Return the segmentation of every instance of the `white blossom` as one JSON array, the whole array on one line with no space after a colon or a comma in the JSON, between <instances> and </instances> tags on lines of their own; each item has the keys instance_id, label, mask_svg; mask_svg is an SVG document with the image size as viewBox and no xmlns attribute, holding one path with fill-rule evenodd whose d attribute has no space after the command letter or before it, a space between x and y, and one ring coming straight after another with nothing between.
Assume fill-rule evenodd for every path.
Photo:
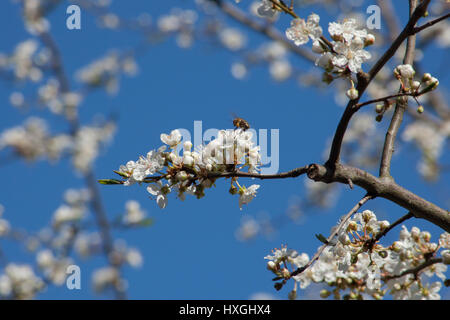
<instances>
[{"instance_id":1,"label":"white blossom","mask_svg":"<svg viewBox=\"0 0 450 320\"><path fill-rule=\"evenodd\" d=\"M298 18L291 21L291 27L286 30L286 35L288 39L293 41L298 46L304 44L308 42L310 37L313 41L318 38L322 35L322 29L319 24L320 18L317 14L311 14L306 21L303 19Z\"/></svg>"}]
</instances>

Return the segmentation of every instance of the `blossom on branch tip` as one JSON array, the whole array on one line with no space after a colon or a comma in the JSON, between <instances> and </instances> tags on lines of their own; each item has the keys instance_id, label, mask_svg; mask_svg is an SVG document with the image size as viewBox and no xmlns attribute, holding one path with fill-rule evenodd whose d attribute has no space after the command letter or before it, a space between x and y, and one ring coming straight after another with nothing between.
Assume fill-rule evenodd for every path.
<instances>
[{"instance_id":1,"label":"blossom on branch tip","mask_svg":"<svg viewBox=\"0 0 450 320\"><path fill-rule=\"evenodd\" d=\"M299 46L308 42L310 37L313 41L318 38L322 35L322 29L319 24L320 18L317 14L311 14L306 21L304 19L298 18L291 21L291 27L286 30L286 35L288 39L294 41L295 45Z\"/></svg>"}]
</instances>

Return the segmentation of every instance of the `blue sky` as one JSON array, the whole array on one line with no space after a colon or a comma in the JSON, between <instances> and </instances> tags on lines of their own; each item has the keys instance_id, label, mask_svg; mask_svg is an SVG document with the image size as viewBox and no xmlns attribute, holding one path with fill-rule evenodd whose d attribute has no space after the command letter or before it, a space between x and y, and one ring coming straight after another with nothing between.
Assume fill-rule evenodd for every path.
<instances>
[{"instance_id":1,"label":"blue sky","mask_svg":"<svg viewBox=\"0 0 450 320\"><path fill-rule=\"evenodd\" d=\"M194 120L201 120L204 128L232 128L232 112L247 119L254 128L280 129L280 172L315 162L320 162L327 139L332 136L343 109L334 103L334 92L299 87L295 80L278 83L272 81L266 67L256 67L244 81L235 80L230 73L231 62L239 61L239 56L200 41L188 49L179 49L172 38L156 46L152 46L138 58L139 72L135 78L122 77L120 91L115 97L97 91L84 100L80 110L80 119L88 124L96 114L118 114L118 129L113 141L98 158L94 170L97 178L109 178L119 166L160 145L160 134L178 128L193 130ZM266 213L272 216L284 214L293 197L305 197L304 179L262 181L257 198L240 212L237 197L228 194L229 181L221 181L200 200L188 197L184 202L170 196L168 207L161 211L143 187L101 186L101 194L110 219L123 211L126 200L138 200L155 222L153 226L137 230L114 232L114 236L126 239L128 245L140 249L144 257L144 265L139 269L125 268L124 273L129 283L128 296L134 299L246 299L256 292L270 293L278 298L285 298L291 288L289 284L279 293L273 289L272 274L266 270L264 257L270 250L283 244L312 256L320 244L313 235L317 233L328 234L330 227L365 194L359 187L349 191L341 185L341 197L334 208L325 211L311 210L303 224L285 224L268 239L261 236L248 243L238 242L234 234L243 216ZM73 172L69 161L65 160L55 166L43 161L30 164L19 161L0 167L0 171L4 182L0 188L0 202L5 208L5 217L15 227L36 231L48 224L54 211L62 201L64 190L83 187L83 180ZM115 32L97 28L92 17L82 12L82 31L68 31L65 26L67 2L63 2L50 16L52 34L59 45L67 74L73 79L76 70L105 54L111 48L129 48L139 43L139 37L133 32ZM437 204L448 208L448 172L443 174L436 184L425 183L416 172L416 163L420 154L415 148L407 145L393 161L392 170L398 183ZM23 28L18 7L8 0L0 3L0 52L11 52L15 44L30 37ZM67 130L66 126L59 118L36 108L27 114L9 105L10 84L3 82L0 86L0 104L3 110L0 125L1 130L17 125L29 114L48 118L52 132ZM50 288L38 297L45 299L76 299L107 298L111 296L93 294L90 285L90 274L95 268L105 265L105 259L101 257L79 262L82 272L82 290L70 291L64 287ZM132 17L145 10L153 17L169 12L171 7L192 8L191 2L171 0L156 3L137 1L114 1L112 10L124 17ZM373 210L392 222L405 213L405 209L393 205L381 198L368 203L364 208ZM0 239L0 245L9 261L30 262L30 256L22 248ZM426 52L430 72L437 75L442 87L448 88L449 78L441 77L434 61L443 59L442 52L430 50ZM441 230L429 223L415 220L413 224L432 232L435 241ZM261 43L265 38L243 28L251 44ZM293 57L292 64L306 71L310 65ZM319 9L324 24L334 19ZM442 163L450 163L448 153L442 156ZM279 25L286 27L290 19L283 18ZM399 235L397 229L388 239L393 240ZM72 85L76 89L80 84L73 80ZM379 125L386 127L386 119ZM238 26L229 20L230 26Z\"/></svg>"}]
</instances>

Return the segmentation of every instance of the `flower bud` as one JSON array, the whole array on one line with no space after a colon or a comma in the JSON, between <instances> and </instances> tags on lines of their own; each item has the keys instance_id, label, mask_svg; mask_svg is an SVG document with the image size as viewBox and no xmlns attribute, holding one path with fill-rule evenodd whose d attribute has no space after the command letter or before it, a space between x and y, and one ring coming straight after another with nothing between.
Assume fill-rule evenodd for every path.
<instances>
[{"instance_id":1,"label":"flower bud","mask_svg":"<svg viewBox=\"0 0 450 320\"><path fill-rule=\"evenodd\" d=\"M419 238L420 234L420 229L416 227L412 227L411 230L411 237L415 240L417 240Z\"/></svg>"},{"instance_id":2,"label":"flower bud","mask_svg":"<svg viewBox=\"0 0 450 320\"><path fill-rule=\"evenodd\" d=\"M439 83L439 82L437 78L432 77L431 79L425 82L426 87L422 92L424 93L430 91L432 91L438 87Z\"/></svg>"},{"instance_id":3,"label":"flower bud","mask_svg":"<svg viewBox=\"0 0 450 320\"><path fill-rule=\"evenodd\" d=\"M285 278L289 278L290 277L290 273L288 269L287 268L283 268L281 271L281 275Z\"/></svg>"},{"instance_id":4,"label":"flower bud","mask_svg":"<svg viewBox=\"0 0 450 320\"><path fill-rule=\"evenodd\" d=\"M354 221L350 221L347 228L347 232L353 231L357 231L357 223Z\"/></svg>"},{"instance_id":5,"label":"flower bud","mask_svg":"<svg viewBox=\"0 0 450 320\"><path fill-rule=\"evenodd\" d=\"M176 179L179 181L184 181L188 179L188 175L185 171L181 171L176 174Z\"/></svg>"},{"instance_id":6,"label":"flower bud","mask_svg":"<svg viewBox=\"0 0 450 320\"><path fill-rule=\"evenodd\" d=\"M420 233L420 237L426 242L429 242L431 239L431 234L429 232L425 231L424 231Z\"/></svg>"},{"instance_id":7,"label":"flower bud","mask_svg":"<svg viewBox=\"0 0 450 320\"><path fill-rule=\"evenodd\" d=\"M422 82L426 82L432 79L432 77L430 73L425 73L422 78Z\"/></svg>"},{"instance_id":8,"label":"flower bud","mask_svg":"<svg viewBox=\"0 0 450 320\"><path fill-rule=\"evenodd\" d=\"M394 74L397 78L402 77L402 78L411 79L413 78L415 74L415 70L413 68L410 64L403 64L405 65L400 65L395 68L394 70Z\"/></svg>"},{"instance_id":9,"label":"flower bud","mask_svg":"<svg viewBox=\"0 0 450 320\"><path fill-rule=\"evenodd\" d=\"M330 84L334 79L332 75L327 72L324 72L322 76L322 82L327 83L325 84Z\"/></svg>"},{"instance_id":10,"label":"flower bud","mask_svg":"<svg viewBox=\"0 0 450 320\"><path fill-rule=\"evenodd\" d=\"M375 107L376 114L377 113L379 114L382 113L384 109L384 105L382 104L377 104Z\"/></svg>"},{"instance_id":11,"label":"flower bud","mask_svg":"<svg viewBox=\"0 0 450 320\"><path fill-rule=\"evenodd\" d=\"M267 265L267 269L274 272L277 270L277 266L274 261L268 261Z\"/></svg>"},{"instance_id":12,"label":"flower bud","mask_svg":"<svg viewBox=\"0 0 450 320\"><path fill-rule=\"evenodd\" d=\"M379 223L379 226L381 231L384 230L390 226L390 223L386 220L381 221L377 222Z\"/></svg>"},{"instance_id":13,"label":"flower bud","mask_svg":"<svg viewBox=\"0 0 450 320\"><path fill-rule=\"evenodd\" d=\"M421 84L421 82L419 81L412 81L411 84L411 88L415 91L417 91Z\"/></svg>"},{"instance_id":14,"label":"flower bud","mask_svg":"<svg viewBox=\"0 0 450 320\"><path fill-rule=\"evenodd\" d=\"M392 244L392 248L394 252L399 252L403 247L400 241L396 241Z\"/></svg>"},{"instance_id":15,"label":"flower bud","mask_svg":"<svg viewBox=\"0 0 450 320\"><path fill-rule=\"evenodd\" d=\"M229 193L233 195L237 194L238 192L238 190L236 186L232 185L229 190Z\"/></svg>"},{"instance_id":16,"label":"flower bud","mask_svg":"<svg viewBox=\"0 0 450 320\"><path fill-rule=\"evenodd\" d=\"M331 294L331 292L325 289L324 289L320 291L320 297L324 299L330 296Z\"/></svg>"},{"instance_id":17,"label":"flower bud","mask_svg":"<svg viewBox=\"0 0 450 320\"><path fill-rule=\"evenodd\" d=\"M355 88L352 88L350 89L346 92L347 97L351 100L357 99L359 95L358 89L357 91Z\"/></svg>"},{"instance_id":18,"label":"flower bud","mask_svg":"<svg viewBox=\"0 0 450 320\"><path fill-rule=\"evenodd\" d=\"M375 43L375 36L372 34L368 34L365 40L364 45L365 46L369 46Z\"/></svg>"},{"instance_id":19,"label":"flower bud","mask_svg":"<svg viewBox=\"0 0 450 320\"><path fill-rule=\"evenodd\" d=\"M362 215L364 222L368 223L371 220L376 218L375 214L371 211L370 210L367 210L363 211Z\"/></svg>"},{"instance_id":20,"label":"flower bud","mask_svg":"<svg viewBox=\"0 0 450 320\"><path fill-rule=\"evenodd\" d=\"M183 157L183 164L185 164L187 166L192 166L194 163L194 158L190 155L186 155L187 152L186 151Z\"/></svg>"},{"instance_id":21,"label":"flower bud","mask_svg":"<svg viewBox=\"0 0 450 320\"><path fill-rule=\"evenodd\" d=\"M347 245L351 243L351 241L348 235L349 234L343 233L339 236L339 240L343 245Z\"/></svg>"},{"instance_id":22,"label":"flower bud","mask_svg":"<svg viewBox=\"0 0 450 320\"><path fill-rule=\"evenodd\" d=\"M384 115L381 114L377 115L375 119L377 122L381 122L383 118L383 116Z\"/></svg>"},{"instance_id":23,"label":"flower bud","mask_svg":"<svg viewBox=\"0 0 450 320\"><path fill-rule=\"evenodd\" d=\"M420 115L421 114L424 112L424 108L421 104L419 107L418 105L417 111Z\"/></svg>"},{"instance_id":24,"label":"flower bud","mask_svg":"<svg viewBox=\"0 0 450 320\"><path fill-rule=\"evenodd\" d=\"M450 263L450 250L443 250L441 254L443 259L443 263L447 265L449 265Z\"/></svg>"},{"instance_id":25,"label":"flower bud","mask_svg":"<svg viewBox=\"0 0 450 320\"><path fill-rule=\"evenodd\" d=\"M189 151L191 150L192 146L193 146L191 141L185 141L183 145L184 151L184 152Z\"/></svg>"}]
</instances>

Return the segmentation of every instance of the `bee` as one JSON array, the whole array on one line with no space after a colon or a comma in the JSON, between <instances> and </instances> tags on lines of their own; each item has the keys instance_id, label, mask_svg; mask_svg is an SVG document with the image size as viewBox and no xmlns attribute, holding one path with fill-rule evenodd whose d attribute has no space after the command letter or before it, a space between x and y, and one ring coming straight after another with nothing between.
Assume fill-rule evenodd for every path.
<instances>
[{"instance_id":1,"label":"bee","mask_svg":"<svg viewBox=\"0 0 450 320\"><path fill-rule=\"evenodd\" d=\"M233 120L233 124L237 130L239 128L243 129L243 131L248 130L250 127L249 123L245 120L241 118L237 117L236 116Z\"/></svg>"}]
</instances>

